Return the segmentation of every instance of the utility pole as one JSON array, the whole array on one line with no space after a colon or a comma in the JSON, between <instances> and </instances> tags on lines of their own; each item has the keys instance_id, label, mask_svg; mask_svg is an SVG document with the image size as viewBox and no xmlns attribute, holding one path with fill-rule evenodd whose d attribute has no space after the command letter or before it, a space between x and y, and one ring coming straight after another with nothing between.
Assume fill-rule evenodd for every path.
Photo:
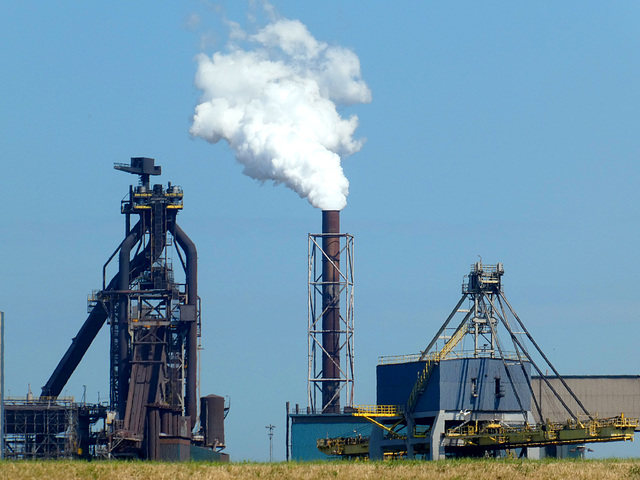
<instances>
[{"instance_id":1,"label":"utility pole","mask_svg":"<svg viewBox=\"0 0 640 480\"><path fill-rule=\"evenodd\" d=\"M289 415L290 402L286 401L286 428L285 447L285 451L286 461L288 462L290 458L290 443L289 439L290 433L290 413Z\"/></svg>"},{"instance_id":2,"label":"utility pole","mask_svg":"<svg viewBox=\"0 0 640 480\"><path fill-rule=\"evenodd\" d=\"M269 425L265 427L269 430L268 434L270 447L270 454L269 461L272 462L273 460L273 434L274 436L273 429L277 428L275 426L270 424L271 425Z\"/></svg>"}]
</instances>

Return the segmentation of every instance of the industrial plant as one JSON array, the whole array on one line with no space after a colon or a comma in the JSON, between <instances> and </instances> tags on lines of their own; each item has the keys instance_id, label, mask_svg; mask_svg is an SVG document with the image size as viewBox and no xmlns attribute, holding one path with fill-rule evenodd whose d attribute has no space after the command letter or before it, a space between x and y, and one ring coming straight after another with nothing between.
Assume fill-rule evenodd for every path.
<instances>
[{"instance_id":1,"label":"industrial plant","mask_svg":"<svg viewBox=\"0 0 640 480\"><path fill-rule=\"evenodd\" d=\"M419 458L435 460L451 457L516 455L529 458L583 456L585 443L631 441L639 428L640 404L640 376L590 377L563 378L539 346L507 299L502 288L503 265L473 264L462 285L462 296L433 338L420 353L380 358L377 368L377 397L375 405L353 405L353 236L340 234L328 219L333 215L338 218L337 212L323 212L323 234L309 235L309 399L306 408L287 403L287 458L306 460L334 458ZM339 252L343 252L349 267L342 270ZM317 275L317 257L322 258L322 275ZM340 309L339 297L342 293L347 307ZM340 403L339 390L345 390L343 408ZM604 381L607 388L605 396L599 394ZM322 392L322 404L317 403L316 392ZM322 351L322 364L317 360L316 351ZM589 400L584 402L576 391ZM315 301L316 293L323 299ZM341 356L347 363L342 367Z\"/></svg>"},{"instance_id":2,"label":"industrial plant","mask_svg":"<svg viewBox=\"0 0 640 480\"><path fill-rule=\"evenodd\" d=\"M121 213L125 215L125 238L104 263L102 288L90 295L87 318L43 388L40 397L5 398L5 458L18 459L62 458L140 458L154 460L225 460L224 419L228 410L224 397L213 395L198 398L198 350L201 333L200 299L198 295L197 251L195 245L177 222L177 214L183 207L183 190L175 185L150 184L150 177L161 175L161 169L152 158L134 157L129 164L116 164L114 169L139 176L139 184L129 187L129 195L121 202ZM78 403L59 395L105 322L110 331L110 400L103 404ZM169 250L174 243L186 282L177 283ZM118 272L108 279L107 271L113 263Z\"/></svg>"},{"instance_id":3,"label":"industrial plant","mask_svg":"<svg viewBox=\"0 0 640 480\"><path fill-rule=\"evenodd\" d=\"M377 398L368 405L355 404L354 235L341 232L340 210L322 210L322 233L308 234L308 372L306 405L286 403L286 458L296 460L356 458L376 459L397 458L436 460L454 457L517 456L531 458L581 456L587 443L631 441L640 427L640 376L563 377L532 336L502 290L503 264L474 263L463 278L461 296L439 329L419 353L380 358L377 367ZM87 317L38 397L4 398L4 457L12 459L87 458L133 458L176 461L189 460L226 461L224 423L229 407L223 396L199 394L198 354L202 334L196 246L177 222L178 213L183 207L183 190L175 185L150 184L151 177L162 174L153 158L133 157L129 164L115 164L115 169L139 177L120 204L125 220L125 237L107 259L102 270L102 287L89 296ZM109 327L109 401L93 404L60 395L104 324ZM183 284L174 275L172 251L176 252Z\"/></svg>"}]
</instances>

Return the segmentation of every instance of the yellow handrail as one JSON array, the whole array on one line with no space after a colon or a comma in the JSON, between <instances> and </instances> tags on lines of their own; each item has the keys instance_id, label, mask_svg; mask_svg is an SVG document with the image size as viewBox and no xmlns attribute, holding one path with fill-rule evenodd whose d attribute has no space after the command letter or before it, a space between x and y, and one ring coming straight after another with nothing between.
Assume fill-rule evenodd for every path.
<instances>
[{"instance_id":1,"label":"yellow handrail","mask_svg":"<svg viewBox=\"0 0 640 480\"><path fill-rule=\"evenodd\" d=\"M376 416L391 417L398 416L402 414L402 407L398 405L354 405L353 408L355 410L351 415L358 416L365 416L372 417Z\"/></svg>"}]
</instances>

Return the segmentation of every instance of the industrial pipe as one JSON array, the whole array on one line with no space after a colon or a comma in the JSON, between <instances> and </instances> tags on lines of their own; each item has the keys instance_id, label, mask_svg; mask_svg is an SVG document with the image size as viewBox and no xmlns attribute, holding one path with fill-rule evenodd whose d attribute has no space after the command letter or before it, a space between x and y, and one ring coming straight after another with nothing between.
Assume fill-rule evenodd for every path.
<instances>
[{"instance_id":1,"label":"industrial pipe","mask_svg":"<svg viewBox=\"0 0 640 480\"><path fill-rule=\"evenodd\" d=\"M196 318L191 322L188 328L186 351L186 390L185 395L186 415L191 417L192 426L197 420L197 313ZM192 306L197 311L198 296L197 287L197 252L195 244L192 241L174 220L171 224L171 232L178 244L185 253L186 259L186 272L187 304Z\"/></svg>"},{"instance_id":2,"label":"industrial pipe","mask_svg":"<svg viewBox=\"0 0 640 480\"><path fill-rule=\"evenodd\" d=\"M95 337L104 324L107 317L107 313L104 308L96 306L92 310L76 336L74 337L70 346L45 385L42 388L41 396L46 397L57 397L62 391L70 377L77 367ZM115 283L112 279L108 288L112 288Z\"/></svg>"},{"instance_id":3,"label":"industrial pipe","mask_svg":"<svg viewBox=\"0 0 640 480\"><path fill-rule=\"evenodd\" d=\"M96 306L92 310L80 329L77 335L73 338L70 346L45 385L42 389L41 395L47 397L57 397L62 391L71 376L79 364L94 339L104 324L107 318L107 313L104 308ZM145 252L140 252L131 263L130 270L136 269L140 267L145 258ZM118 272L112 279L106 287L106 291L115 289L119 279L120 273ZM134 232L139 232L141 226L139 222L133 229Z\"/></svg>"},{"instance_id":4,"label":"industrial pipe","mask_svg":"<svg viewBox=\"0 0 640 480\"><path fill-rule=\"evenodd\" d=\"M128 317L129 313L128 308L128 296L121 294L118 306L118 401L117 407L120 419L124 419L126 408L128 390L129 368ZM129 290L130 286L130 257L131 251L140 238L141 228L141 223L138 222L131 233L126 237L121 246L119 256L118 290L123 291Z\"/></svg>"},{"instance_id":5,"label":"industrial pipe","mask_svg":"<svg viewBox=\"0 0 640 480\"><path fill-rule=\"evenodd\" d=\"M322 215L322 248L323 252L322 265L322 304L323 308L322 323L322 342L323 346L322 365L322 413L340 413L340 405L340 306L340 212L335 210L323 210Z\"/></svg>"}]
</instances>

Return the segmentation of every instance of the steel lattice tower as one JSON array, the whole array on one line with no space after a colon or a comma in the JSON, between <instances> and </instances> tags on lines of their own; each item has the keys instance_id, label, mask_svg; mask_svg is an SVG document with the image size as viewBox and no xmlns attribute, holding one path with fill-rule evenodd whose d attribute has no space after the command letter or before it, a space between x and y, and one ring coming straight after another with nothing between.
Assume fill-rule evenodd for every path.
<instances>
[{"instance_id":1,"label":"steel lattice tower","mask_svg":"<svg viewBox=\"0 0 640 480\"><path fill-rule=\"evenodd\" d=\"M341 408L341 396L348 407L353 405L354 383L354 236L339 232L339 211L323 211L323 234L309 234L308 281L309 308L308 313L308 408L311 413L339 413ZM318 394L323 399L320 408L317 399Z\"/></svg>"}]
</instances>

